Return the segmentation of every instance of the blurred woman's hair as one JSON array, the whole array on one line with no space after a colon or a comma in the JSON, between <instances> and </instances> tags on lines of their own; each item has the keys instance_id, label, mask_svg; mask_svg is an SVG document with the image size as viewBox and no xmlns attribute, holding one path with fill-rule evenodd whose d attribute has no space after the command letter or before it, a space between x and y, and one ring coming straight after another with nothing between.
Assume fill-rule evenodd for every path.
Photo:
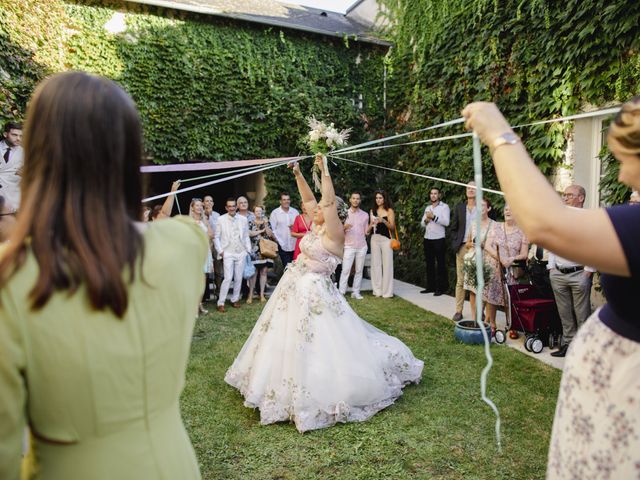
<instances>
[{"instance_id":1,"label":"blurred woman's hair","mask_svg":"<svg viewBox=\"0 0 640 480\"><path fill-rule=\"evenodd\" d=\"M125 314L128 303L127 285L123 273L127 270L129 282L133 281L137 260L143 258L143 241L135 221L140 219L142 190L140 168L142 153L141 124L133 100L115 83L107 79L80 72L69 72L52 76L38 86L30 102L26 116L24 146L24 172L21 185L22 203L16 226L5 254L0 260L0 282L4 283L24 264L28 250L32 251L39 267L38 277L30 293L31 308L38 309L44 306L55 291L67 290L74 293L81 285L85 286L90 303L96 310L111 309L119 318Z\"/></svg>"}]
</instances>

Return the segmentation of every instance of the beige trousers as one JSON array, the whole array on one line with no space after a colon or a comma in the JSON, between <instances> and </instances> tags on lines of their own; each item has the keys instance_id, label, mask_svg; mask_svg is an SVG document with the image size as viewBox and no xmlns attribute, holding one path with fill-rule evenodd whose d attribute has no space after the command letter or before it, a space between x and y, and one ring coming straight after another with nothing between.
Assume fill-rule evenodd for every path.
<instances>
[{"instance_id":1,"label":"beige trousers","mask_svg":"<svg viewBox=\"0 0 640 480\"><path fill-rule=\"evenodd\" d=\"M374 296L381 296L387 298L393 297L393 251L390 245L390 239L384 235L374 234L371 239L371 275L372 287Z\"/></svg>"}]
</instances>

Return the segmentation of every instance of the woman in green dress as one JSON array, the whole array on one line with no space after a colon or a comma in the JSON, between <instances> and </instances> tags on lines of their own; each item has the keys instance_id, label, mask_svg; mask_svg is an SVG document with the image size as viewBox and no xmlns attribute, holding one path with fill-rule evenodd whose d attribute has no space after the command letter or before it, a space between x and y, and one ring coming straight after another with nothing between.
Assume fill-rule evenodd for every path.
<instances>
[{"instance_id":1,"label":"woman in green dress","mask_svg":"<svg viewBox=\"0 0 640 480\"><path fill-rule=\"evenodd\" d=\"M0 479L11 480L21 478L72 479L196 479L200 477L195 455L181 418L178 399L182 391L193 326L203 286L202 268L208 249L207 238L191 219L172 219L145 225L140 221L142 192L140 170L142 148L140 120L132 99L118 86L105 78L74 72L53 76L38 87L27 110L21 209L15 227L0 256ZM29 451L23 461L23 435L28 425L31 436Z\"/></svg>"}]
</instances>

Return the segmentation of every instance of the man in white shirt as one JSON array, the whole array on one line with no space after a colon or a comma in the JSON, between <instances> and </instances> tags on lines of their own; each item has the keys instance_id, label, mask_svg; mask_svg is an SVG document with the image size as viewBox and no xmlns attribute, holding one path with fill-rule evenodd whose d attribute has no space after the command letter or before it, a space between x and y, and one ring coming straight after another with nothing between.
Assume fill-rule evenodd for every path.
<instances>
[{"instance_id":1,"label":"man in white shirt","mask_svg":"<svg viewBox=\"0 0 640 480\"><path fill-rule=\"evenodd\" d=\"M355 267L354 278L352 286L352 298L359 299L363 298L360 293L361 284L365 259L367 251L366 234L369 222L369 215L359 208L361 203L361 194L358 192L353 192L350 197L350 207L348 211L347 219L344 224L345 238L342 269L339 284L339 289L343 296L346 292L348 279L355 259Z\"/></svg>"},{"instance_id":2,"label":"man in white shirt","mask_svg":"<svg viewBox=\"0 0 640 480\"><path fill-rule=\"evenodd\" d=\"M239 302L246 256L251 250L248 229L248 222L244 217L236 214L236 199L228 198L225 207L227 213L219 217L214 234L214 243L219 258L223 259L224 276L219 293L217 303L217 311L225 313L224 305L232 279L234 283L231 301L233 308L240 308Z\"/></svg>"},{"instance_id":3,"label":"man in white shirt","mask_svg":"<svg viewBox=\"0 0 640 480\"><path fill-rule=\"evenodd\" d=\"M22 127L19 123L7 122L5 126L3 135L4 137L0 144L0 195L4 196L6 201L15 209L19 209L20 201L20 187L23 162L23 150L21 146L22 134Z\"/></svg>"},{"instance_id":4,"label":"man in white shirt","mask_svg":"<svg viewBox=\"0 0 640 480\"><path fill-rule=\"evenodd\" d=\"M590 295L591 291L593 269L576 263L550 253L548 267L550 271L550 280L562 324L564 345L557 351L550 354L556 357L564 357L573 338L582 324L587 320L591 313ZM575 184L566 188L562 196L564 203L569 206L576 208L582 208L585 200L585 191L582 186Z\"/></svg>"},{"instance_id":5,"label":"man in white shirt","mask_svg":"<svg viewBox=\"0 0 640 480\"><path fill-rule=\"evenodd\" d=\"M213 197L210 195L206 195L203 199L204 211L212 231L215 236L216 227L220 214L213 209L214 203ZM214 242L212 242L211 248L214 261L213 263L214 271L214 280L216 295L219 296L221 284L222 282L224 269L222 260L218 258Z\"/></svg>"},{"instance_id":6,"label":"man in white shirt","mask_svg":"<svg viewBox=\"0 0 640 480\"><path fill-rule=\"evenodd\" d=\"M279 254L284 268L293 260L293 256L295 248L296 239L291 234L291 228L295 220L299 213L296 209L290 206L291 202L290 195L283 191L280 195L280 207L273 210L270 216L270 221L271 227L279 247Z\"/></svg>"},{"instance_id":7,"label":"man in white shirt","mask_svg":"<svg viewBox=\"0 0 640 480\"><path fill-rule=\"evenodd\" d=\"M447 204L441 201L440 189L435 187L430 190L430 204L425 209L421 222L421 224L425 229L423 244L426 266L427 284L426 289L422 290L421 293L429 293L433 292L435 296L439 296L448 290L448 277L445 262L445 252L446 248L445 237L445 228L449 225L450 219L450 210Z\"/></svg>"}]
</instances>

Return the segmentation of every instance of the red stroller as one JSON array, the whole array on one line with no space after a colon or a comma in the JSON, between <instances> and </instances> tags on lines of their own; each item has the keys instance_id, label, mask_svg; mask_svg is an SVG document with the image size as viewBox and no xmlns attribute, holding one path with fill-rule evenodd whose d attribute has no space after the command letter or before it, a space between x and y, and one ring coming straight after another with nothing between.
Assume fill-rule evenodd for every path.
<instances>
[{"instance_id":1,"label":"red stroller","mask_svg":"<svg viewBox=\"0 0 640 480\"><path fill-rule=\"evenodd\" d=\"M561 323L553 295L545 294L544 290L531 283L525 284L514 284L508 285L505 278L504 286L506 298L506 330L495 331L495 341L500 344L505 343L507 332L512 328L524 332L526 336L524 345L527 350L537 354L543 350L544 346L553 347L560 344L562 331Z\"/></svg>"}]
</instances>

